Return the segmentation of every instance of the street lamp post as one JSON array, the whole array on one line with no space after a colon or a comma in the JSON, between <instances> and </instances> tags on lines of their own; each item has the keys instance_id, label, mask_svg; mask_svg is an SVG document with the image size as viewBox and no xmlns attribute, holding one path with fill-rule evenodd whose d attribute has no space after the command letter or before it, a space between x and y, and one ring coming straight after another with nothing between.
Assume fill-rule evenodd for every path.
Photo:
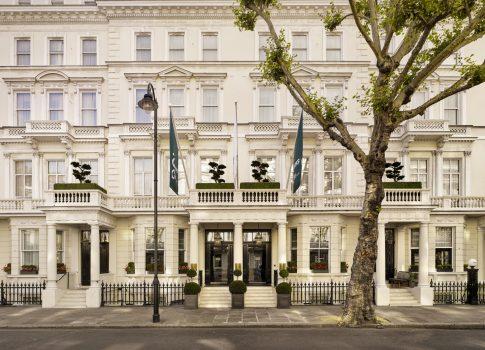
<instances>
[{"instance_id":1,"label":"street lamp post","mask_svg":"<svg viewBox=\"0 0 485 350\"><path fill-rule=\"evenodd\" d=\"M147 88L147 92L142 99L138 102L138 106L147 113L154 112L154 137L153 160L154 186L153 190L154 196L154 242L154 269L153 292L153 323L160 323L159 304L160 299L159 290L160 285L158 277L158 119L157 115L158 107L158 103L155 95L155 91L153 86L150 82Z\"/></svg>"}]
</instances>

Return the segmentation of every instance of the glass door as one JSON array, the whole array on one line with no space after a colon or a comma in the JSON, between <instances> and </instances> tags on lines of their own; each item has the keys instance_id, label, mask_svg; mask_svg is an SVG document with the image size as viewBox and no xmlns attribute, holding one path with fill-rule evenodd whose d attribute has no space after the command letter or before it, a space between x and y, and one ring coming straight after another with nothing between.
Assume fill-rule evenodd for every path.
<instances>
[{"instance_id":1,"label":"glass door","mask_svg":"<svg viewBox=\"0 0 485 350\"><path fill-rule=\"evenodd\" d=\"M271 284L271 234L269 230L262 230L248 231L250 230L244 232L243 241L243 279L247 284L258 285L267 285Z\"/></svg>"},{"instance_id":2,"label":"glass door","mask_svg":"<svg viewBox=\"0 0 485 350\"><path fill-rule=\"evenodd\" d=\"M217 230L218 231L212 230L210 231L206 231L206 244L205 248L206 252L205 257L205 281L206 285L226 285L231 282L233 271L233 231Z\"/></svg>"}]
</instances>

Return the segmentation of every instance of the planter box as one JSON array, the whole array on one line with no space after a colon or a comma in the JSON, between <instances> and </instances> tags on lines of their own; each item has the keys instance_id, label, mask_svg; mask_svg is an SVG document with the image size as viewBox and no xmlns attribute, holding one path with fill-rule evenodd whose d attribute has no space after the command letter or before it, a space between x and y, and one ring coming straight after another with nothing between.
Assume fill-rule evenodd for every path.
<instances>
[{"instance_id":1,"label":"planter box","mask_svg":"<svg viewBox=\"0 0 485 350\"><path fill-rule=\"evenodd\" d=\"M244 294L231 294L231 305L233 309L244 309Z\"/></svg>"},{"instance_id":2,"label":"planter box","mask_svg":"<svg viewBox=\"0 0 485 350\"><path fill-rule=\"evenodd\" d=\"M282 309L286 309L290 308L291 304L291 295L289 294L277 294L277 308Z\"/></svg>"},{"instance_id":3,"label":"planter box","mask_svg":"<svg viewBox=\"0 0 485 350\"><path fill-rule=\"evenodd\" d=\"M312 269L311 272L316 273L327 273L330 271L327 269Z\"/></svg>"},{"instance_id":4,"label":"planter box","mask_svg":"<svg viewBox=\"0 0 485 350\"><path fill-rule=\"evenodd\" d=\"M54 190L99 190L105 193L107 193L107 191L96 183L56 183L58 184L54 184Z\"/></svg>"},{"instance_id":5,"label":"planter box","mask_svg":"<svg viewBox=\"0 0 485 350\"><path fill-rule=\"evenodd\" d=\"M22 275L37 275L38 273L38 271L25 271L21 270L20 273Z\"/></svg>"},{"instance_id":6,"label":"planter box","mask_svg":"<svg viewBox=\"0 0 485 350\"><path fill-rule=\"evenodd\" d=\"M386 189L422 189L422 183L420 182L383 182L383 188Z\"/></svg>"},{"instance_id":7,"label":"planter box","mask_svg":"<svg viewBox=\"0 0 485 350\"><path fill-rule=\"evenodd\" d=\"M280 189L280 183L278 182L241 182L240 185L240 189Z\"/></svg>"},{"instance_id":8,"label":"planter box","mask_svg":"<svg viewBox=\"0 0 485 350\"><path fill-rule=\"evenodd\" d=\"M209 189L234 189L234 183L196 183L196 189L202 189L200 190Z\"/></svg>"},{"instance_id":9,"label":"planter box","mask_svg":"<svg viewBox=\"0 0 485 350\"><path fill-rule=\"evenodd\" d=\"M194 295L185 295L184 306L185 309L198 309L198 294Z\"/></svg>"}]
</instances>

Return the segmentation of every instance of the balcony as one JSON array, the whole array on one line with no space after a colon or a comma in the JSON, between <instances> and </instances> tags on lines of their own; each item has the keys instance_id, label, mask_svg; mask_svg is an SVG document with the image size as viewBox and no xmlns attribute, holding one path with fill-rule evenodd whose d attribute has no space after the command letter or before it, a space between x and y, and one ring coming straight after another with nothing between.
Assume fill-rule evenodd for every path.
<instances>
[{"instance_id":1,"label":"balcony","mask_svg":"<svg viewBox=\"0 0 485 350\"><path fill-rule=\"evenodd\" d=\"M46 207L78 208L80 207L85 208L96 208L101 207L108 208L108 195L99 190L55 190L46 192L46 199L44 205Z\"/></svg>"},{"instance_id":2,"label":"balcony","mask_svg":"<svg viewBox=\"0 0 485 350\"><path fill-rule=\"evenodd\" d=\"M44 200L40 199L0 199L0 214L7 214L11 213L12 214L36 212L40 212L39 207L43 206Z\"/></svg>"},{"instance_id":3,"label":"balcony","mask_svg":"<svg viewBox=\"0 0 485 350\"><path fill-rule=\"evenodd\" d=\"M421 137L425 137L429 140L429 137L434 137L437 139L451 136L453 132L450 130L448 121L440 119L412 119L405 122L401 125L393 132L391 136L402 140L407 138L418 139Z\"/></svg>"},{"instance_id":4,"label":"balcony","mask_svg":"<svg viewBox=\"0 0 485 350\"><path fill-rule=\"evenodd\" d=\"M123 211L146 211L153 210L153 196L134 196L130 197L122 196L113 196L109 198L108 204L111 210L116 212ZM188 202L188 196L162 196L158 198L158 208L161 210L183 210L187 206Z\"/></svg>"},{"instance_id":5,"label":"balcony","mask_svg":"<svg viewBox=\"0 0 485 350\"><path fill-rule=\"evenodd\" d=\"M432 204L436 206L438 210L442 210L449 211L447 210L460 211L472 211L470 212L478 211L482 212L485 211L485 197L471 196L443 196L441 197L432 197L431 200Z\"/></svg>"},{"instance_id":6,"label":"balcony","mask_svg":"<svg viewBox=\"0 0 485 350\"><path fill-rule=\"evenodd\" d=\"M271 189L265 190L246 189L244 190L199 190L191 191L190 194L189 205L192 206L247 206L287 206L286 190Z\"/></svg>"}]
</instances>

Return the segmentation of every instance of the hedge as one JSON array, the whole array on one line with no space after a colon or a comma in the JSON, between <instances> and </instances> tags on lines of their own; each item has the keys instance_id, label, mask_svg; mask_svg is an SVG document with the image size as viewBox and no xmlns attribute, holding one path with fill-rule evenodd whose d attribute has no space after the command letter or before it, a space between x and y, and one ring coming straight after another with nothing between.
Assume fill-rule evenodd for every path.
<instances>
[{"instance_id":1,"label":"hedge","mask_svg":"<svg viewBox=\"0 0 485 350\"><path fill-rule=\"evenodd\" d=\"M234 189L234 183L196 183L196 189Z\"/></svg>"},{"instance_id":2,"label":"hedge","mask_svg":"<svg viewBox=\"0 0 485 350\"><path fill-rule=\"evenodd\" d=\"M58 184L54 184L54 190L99 190L105 193L107 193L107 191L96 183L56 183Z\"/></svg>"},{"instance_id":3,"label":"hedge","mask_svg":"<svg viewBox=\"0 0 485 350\"><path fill-rule=\"evenodd\" d=\"M386 189L422 189L422 183L420 182L383 182L383 188Z\"/></svg>"},{"instance_id":4,"label":"hedge","mask_svg":"<svg viewBox=\"0 0 485 350\"><path fill-rule=\"evenodd\" d=\"M243 189L280 189L280 183L278 182L241 182L240 184L240 188Z\"/></svg>"}]
</instances>

